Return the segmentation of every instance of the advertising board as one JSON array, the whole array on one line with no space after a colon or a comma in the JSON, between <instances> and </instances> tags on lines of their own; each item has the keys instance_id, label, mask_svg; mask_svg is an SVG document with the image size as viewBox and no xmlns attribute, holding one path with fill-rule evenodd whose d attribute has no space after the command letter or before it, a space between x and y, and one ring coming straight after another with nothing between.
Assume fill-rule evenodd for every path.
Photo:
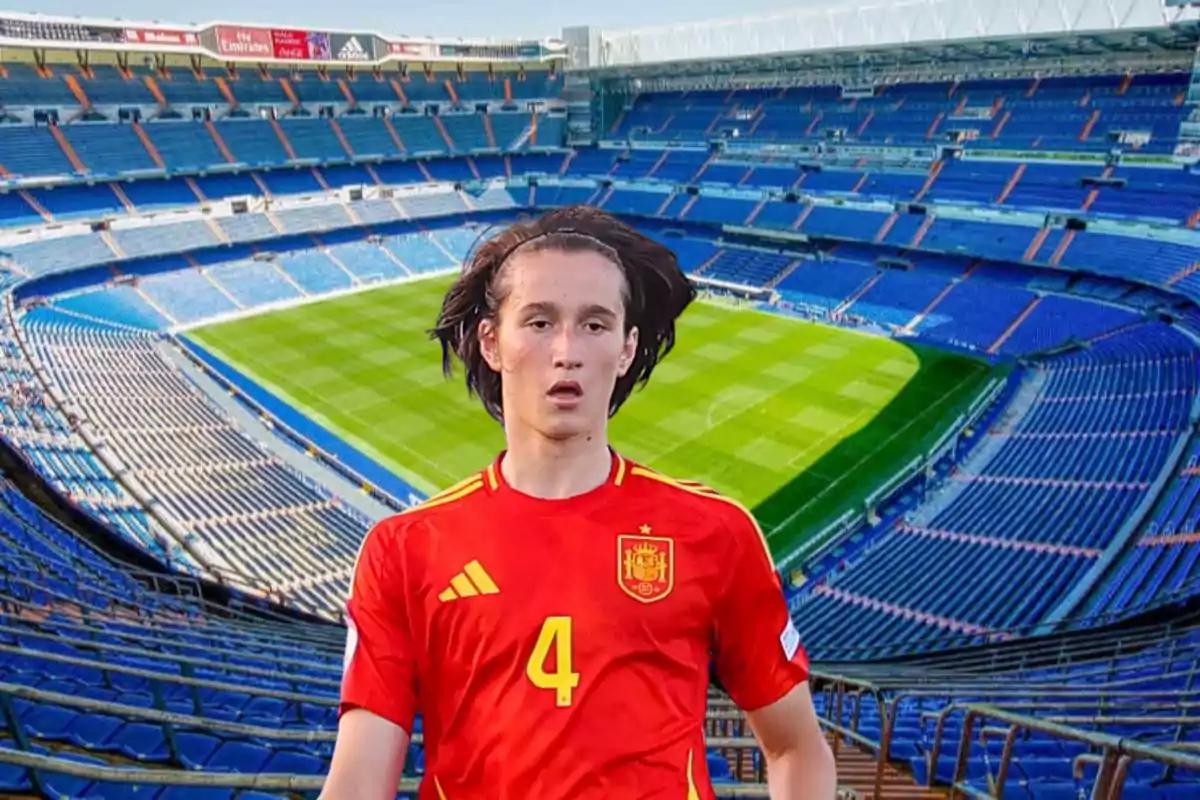
<instances>
[{"instance_id":1,"label":"advertising board","mask_svg":"<svg viewBox=\"0 0 1200 800\"><path fill-rule=\"evenodd\" d=\"M275 58L299 61L330 61L330 37L328 33L296 29L272 29L270 33L272 45L272 51Z\"/></svg>"},{"instance_id":2,"label":"advertising board","mask_svg":"<svg viewBox=\"0 0 1200 800\"><path fill-rule=\"evenodd\" d=\"M388 54L426 58L432 58L438 56L438 49L437 45L433 43L417 42L387 42Z\"/></svg>"},{"instance_id":3,"label":"advertising board","mask_svg":"<svg viewBox=\"0 0 1200 800\"><path fill-rule=\"evenodd\" d=\"M329 39L331 52L334 60L341 62L366 62L373 61L375 57L374 38L371 34L349 34L333 33Z\"/></svg>"},{"instance_id":4,"label":"advertising board","mask_svg":"<svg viewBox=\"0 0 1200 800\"><path fill-rule=\"evenodd\" d=\"M215 30L216 51L219 55L242 58L259 57L272 57L274 53L270 30L232 26L217 26Z\"/></svg>"},{"instance_id":5,"label":"advertising board","mask_svg":"<svg viewBox=\"0 0 1200 800\"><path fill-rule=\"evenodd\" d=\"M123 33L125 43L134 44L184 47L196 46L200 41L197 32L181 30L149 29L128 28Z\"/></svg>"}]
</instances>

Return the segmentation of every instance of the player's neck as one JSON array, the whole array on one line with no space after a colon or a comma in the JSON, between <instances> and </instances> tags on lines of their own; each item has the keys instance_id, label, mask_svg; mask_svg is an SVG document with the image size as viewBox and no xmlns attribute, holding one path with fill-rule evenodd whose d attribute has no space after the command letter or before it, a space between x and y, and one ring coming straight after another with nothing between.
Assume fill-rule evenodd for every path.
<instances>
[{"instance_id":1,"label":"player's neck","mask_svg":"<svg viewBox=\"0 0 1200 800\"><path fill-rule=\"evenodd\" d=\"M612 456L604 436L577 437L566 440L553 440L536 435L510 437L507 450L499 466L506 485L523 494L542 499L564 499L584 494L602 485L607 481L612 469Z\"/></svg>"}]
</instances>

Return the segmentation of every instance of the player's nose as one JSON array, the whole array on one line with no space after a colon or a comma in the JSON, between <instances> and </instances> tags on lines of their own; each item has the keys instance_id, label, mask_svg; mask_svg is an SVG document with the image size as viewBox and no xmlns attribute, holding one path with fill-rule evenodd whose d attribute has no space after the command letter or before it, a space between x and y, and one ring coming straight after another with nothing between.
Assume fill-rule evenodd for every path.
<instances>
[{"instance_id":1,"label":"player's nose","mask_svg":"<svg viewBox=\"0 0 1200 800\"><path fill-rule=\"evenodd\" d=\"M583 365L583 339L578 332L573 330L571 326L562 326L553 338L552 350L553 362L556 369L576 369Z\"/></svg>"}]
</instances>

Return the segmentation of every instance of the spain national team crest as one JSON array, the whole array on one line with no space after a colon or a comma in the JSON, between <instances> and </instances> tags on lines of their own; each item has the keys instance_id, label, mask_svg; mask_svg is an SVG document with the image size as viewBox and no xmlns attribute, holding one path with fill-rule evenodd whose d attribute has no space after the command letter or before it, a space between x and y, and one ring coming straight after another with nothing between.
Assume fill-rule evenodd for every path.
<instances>
[{"instance_id":1,"label":"spain national team crest","mask_svg":"<svg viewBox=\"0 0 1200 800\"><path fill-rule=\"evenodd\" d=\"M674 583L674 544L673 539L646 535L619 535L618 540L618 583L627 594L644 603L655 602L664 598L672 591ZM642 526L644 532L649 533L649 526Z\"/></svg>"}]
</instances>

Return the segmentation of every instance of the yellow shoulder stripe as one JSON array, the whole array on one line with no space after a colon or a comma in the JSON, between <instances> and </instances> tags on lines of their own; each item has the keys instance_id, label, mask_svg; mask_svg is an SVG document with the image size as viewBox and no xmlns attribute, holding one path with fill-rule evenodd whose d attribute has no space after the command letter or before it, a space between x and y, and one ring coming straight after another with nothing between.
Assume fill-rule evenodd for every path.
<instances>
[{"instance_id":1,"label":"yellow shoulder stripe","mask_svg":"<svg viewBox=\"0 0 1200 800\"><path fill-rule=\"evenodd\" d=\"M468 496L483 487L483 481L481 476L476 476L472 480L458 485L400 513L407 514L419 510L424 510L458 501Z\"/></svg>"},{"instance_id":2,"label":"yellow shoulder stripe","mask_svg":"<svg viewBox=\"0 0 1200 800\"><path fill-rule=\"evenodd\" d=\"M437 499L444 495L447 495L458 491L475 482L483 480L483 475L480 473L475 473L430 497L429 500Z\"/></svg>"},{"instance_id":3,"label":"yellow shoulder stripe","mask_svg":"<svg viewBox=\"0 0 1200 800\"><path fill-rule=\"evenodd\" d=\"M422 502L399 512L398 516L402 516L418 510L426 509L453 502L467 496L482 487L483 483L481 475L477 474ZM372 526L364 537L359 546L351 573L351 594L353 587L353 578L357 571L359 562L368 540L380 526L378 524Z\"/></svg>"},{"instance_id":4,"label":"yellow shoulder stripe","mask_svg":"<svg viewBox=\"0 0 1200 800\"><path fill-rule=\"evenodd\" d=\"M636 466L631 468L631 474L660 482L696 496L708 498L729 504L740 510L752 525L757 534L769 562L774 569L774 562L765 536L757 520L745 506L736 500L692 481L684 482L643 467Z\"/></svg>"},{"instance_id":5,"label":"yellow shoulder stripe","mask_svg":"<svg viewBox=\"0 0 1200 800\"><path fill-rule=\"evenodd\" d=\"M627 470L627 461L619 454L614 451L617 462L617 471L614 480L614 485L619 487L623 485Z\"/></svg>"}]
</instances>

